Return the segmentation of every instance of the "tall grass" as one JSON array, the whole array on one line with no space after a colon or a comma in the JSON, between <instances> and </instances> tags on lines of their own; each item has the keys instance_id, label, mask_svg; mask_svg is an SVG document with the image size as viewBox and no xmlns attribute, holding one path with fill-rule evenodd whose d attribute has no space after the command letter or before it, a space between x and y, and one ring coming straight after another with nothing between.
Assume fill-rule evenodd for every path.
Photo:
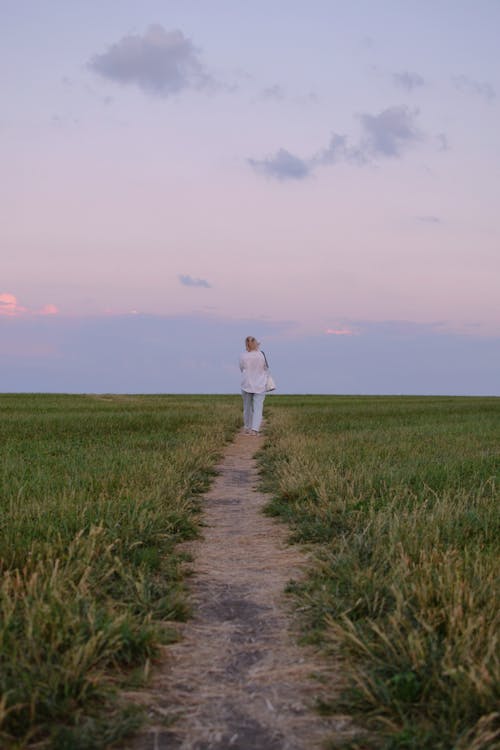
<instances>
[{"instance_id":1,"label":"tall grass","mask_svg":"<svg viewBox=\"0 0 500 750\"><path fill-rule=\"evenodd\" d=\"M425 398L275 397L269 407L268 443L261 459L266 487L275 495L268 512L284 517L292 526L294 540L316 544L316 560L305 583L294 588L309 631L333 659L340 659L348 687L340 701L332 684L331 710L342 704L370 731L369 740L354 742L353 747L426 750L483 750L500 747L499 576L499 534L500 399Z\"/></svg>"},{"instance_id":2,"label":"tall grass","mask_svg":"<svg viewBox=\"0 0 500 750\"><path fill-rule=\"evenodd\" d=\"M0 397L0 746L93 750L106 747L138 723L137 711L118 700L116 688L137 671L144 671L160 644L176 636L169 622L185 618L187 612L179 558L174 545L197 534L197 494L206 488L216 459L240 422L240 400L230 397L148 397L5 395Z\"/></svg>"}]
</instances>

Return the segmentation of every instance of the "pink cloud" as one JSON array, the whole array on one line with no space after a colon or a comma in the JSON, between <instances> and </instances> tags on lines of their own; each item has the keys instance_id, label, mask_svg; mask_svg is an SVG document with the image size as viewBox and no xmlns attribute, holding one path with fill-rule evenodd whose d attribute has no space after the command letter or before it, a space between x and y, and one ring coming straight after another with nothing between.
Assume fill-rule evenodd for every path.
<instances>
[{"instance_id":1,"label":"pink cloud","mask_svg":"<svg viewBox=\"0 0 500 750\"><path fill-rule=\"evenodd\" d=\"M0 296L0 315L13 316L26 312L26 308L23 307L18 304L17 299L13 294L7 293L2 293Z\"/></svg>"},{"instance_id":2,"label":"pink cloud","mask_svg":"<svg viewBox=\"0 0 500 750\"><path fill-rule=\"evenodd\" d=\"M54 315L59 312L57 307L53 304L46 304L38 311L30 309L19 304L16 296L10 293L5 292L0 294L0 316L16 317L24 314L39 315Z\"/></svg>"},{"instance_id":3,"label":"pink cloud","mask_svg":"<svg viewBox=\"0 0 500 750\"><path fill-rule=\"evenodd\" d=\"M46 304L39 312L38 314L43 315L53 315L58 314L59 311L57 307L53 304Z\"/></svg>"},{"instance_id":4,"label":"pink cloud","mask_svg":"<svg viewBox=\"0 0 500 750\"><path fill-rule=\"evenodd\" d=\"M343 335L349 336L356 335L356 333L355 332L348 328L341 328L335 329L329 328L325 330L325 334L328 335L345 336Z\"/></svg>"}]
</instances>

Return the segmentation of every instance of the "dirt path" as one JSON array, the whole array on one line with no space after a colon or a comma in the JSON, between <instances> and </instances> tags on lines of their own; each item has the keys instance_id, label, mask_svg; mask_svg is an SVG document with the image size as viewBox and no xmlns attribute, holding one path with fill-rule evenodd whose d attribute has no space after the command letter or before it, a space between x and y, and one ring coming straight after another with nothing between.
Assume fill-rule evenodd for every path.
<instances>
[{"instance_id":1,"label":"dirt path","mask_svg":"<svg viewBox=\"0 0 500 750\"><path fill-rule=\"evenodd\" d=\"M286 544L287 528L260 513L267 498L255 489L258 478L254 454L261 446L261 438L239 434L227 449L212 488L204 497L204 537L189 547L195 560L192 592L195 617L184 626L181 642L165 649L165 664L157 670L146 699L152 723L127 749L136 750L311 750L333 736L339 739L350 734L350 722L343 717L322 719L313 710L314 701L321 695L321 680L327 677L326 668L311 649L298 646L291 630L291 618L283 591L290 579L298 577L306 559L300 549ZM179 718L167 729L165 722L174 716Z\"/></svg>"}]
</instances>

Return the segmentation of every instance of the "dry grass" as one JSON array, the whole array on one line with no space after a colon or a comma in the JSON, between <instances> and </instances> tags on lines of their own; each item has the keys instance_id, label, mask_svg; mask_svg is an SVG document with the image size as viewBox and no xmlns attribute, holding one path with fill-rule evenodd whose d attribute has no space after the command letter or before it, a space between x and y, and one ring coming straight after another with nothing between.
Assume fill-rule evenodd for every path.
<instances>
[{"instance_id":1,"label":"dry grass","mask_svg":"<svg viewBox=\"0 0 500 750\"><path fill-rule=\"evenodd\" d=\"M240 400L226 397L120 397L0 396L2 459L0 466L0 511L2 520L0 538L0 743L2 747L48 747L73 750L106 748L140 721L136 708L116 699L116 688L125 681L141 681L159 645L176 637L169 623L185 618L187 611L180 560L175 545L197 534L198 494L206 488L219 454L240 422Z\"/></svg>"},{"instance_id":2,"label":"dry grass","mask_svg":"<svg viewBox=\"0 0 500 750\"><path fill-rule=\"evenodd\" d=\"M497 710L500 686L498 581L499 559L498 469L499 465L498 421L500 401L492 399L410 399L273 399L268 447L262 458L266 485L275 494L269 510L289 520L296 539L317 544L317 558L306 584L295 587L299 605L305 615L310 634L335 658L342 657L350 685L342 705L362 718L373 733L373 747L428 749L468 747L489 750L500 742Z\"/></svg>"}]
</instances>

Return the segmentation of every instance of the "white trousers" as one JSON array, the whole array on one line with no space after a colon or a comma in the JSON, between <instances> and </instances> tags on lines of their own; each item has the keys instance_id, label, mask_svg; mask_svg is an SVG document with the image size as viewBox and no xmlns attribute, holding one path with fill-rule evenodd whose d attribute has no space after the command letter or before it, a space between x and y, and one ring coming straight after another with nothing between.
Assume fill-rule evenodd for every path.
<instances>
[{"instance_id":1,"label":"white trousers","mask_svg":"<svg viewBox=\"0 0 500 750\"><path fill-rule=\"evenodd\" d=\"M265 393L250 393L242 390L243 404L243 410L244 424L245 428L254 430L258 432L261 426Z\"/></svg>"}]
</instances>

